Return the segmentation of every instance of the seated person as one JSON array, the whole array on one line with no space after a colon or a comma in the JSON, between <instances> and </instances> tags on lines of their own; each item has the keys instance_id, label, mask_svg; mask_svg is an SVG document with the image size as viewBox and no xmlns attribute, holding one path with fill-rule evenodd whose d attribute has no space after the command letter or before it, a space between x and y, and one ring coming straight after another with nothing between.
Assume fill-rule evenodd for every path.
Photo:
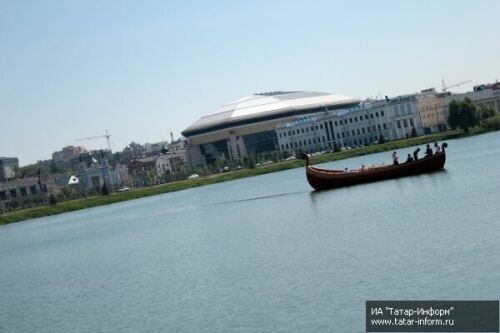
<instances>
[{"instance_id":1,"label":"seated person","mask_svg":"<svg viewBox=\"0 0 500 333\"><path fill-rule=\"evenodd\" d=\"M407 159L405 163L409 163L414 161L413 156L412 158L411 154L408 154Z\"/></svg>"},{"instance_id":2,"label":"seated person","mask_svg":"<svg viewBox=\"0 0 500 333\"><path fill-rule=\"evenodd\" d=\"M433 152L431 146L430 148L430 144L427 144L425 153L425 157L428 157L433 155Z\"/></svg>"}]
</instances>

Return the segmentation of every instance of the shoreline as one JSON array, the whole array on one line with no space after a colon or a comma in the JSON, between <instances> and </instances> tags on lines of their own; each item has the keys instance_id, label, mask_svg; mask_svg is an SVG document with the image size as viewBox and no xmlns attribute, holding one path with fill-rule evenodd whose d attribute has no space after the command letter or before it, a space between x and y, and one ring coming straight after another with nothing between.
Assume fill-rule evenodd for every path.
<instances>
[{"instance_id":1,"label":"shoreline","mask_svg":"<svg viewBox=\"0 0 500 333\"><path fill-rule=\"evenodd\" d=\"M3 225L53 215L89 208L156 195L224 182L239 179L286 170L305 166L305 161L297 159L297 160L279 162L251 169L238 170L220 174L204 176L196 179L179 181L157 185L152 187L133 189L127 192L113 193L107 196L102 195L61 202L55 204L23 209L5 213L0 216L0 225ZM468 134L460 130L455 130L395 141L337 152L318 155L311 158L313 164L329 162L360 156L425 144L431 142L449 140L478 135L499 130L497 129L473 128Z\"/></svg>"}]
</instances>

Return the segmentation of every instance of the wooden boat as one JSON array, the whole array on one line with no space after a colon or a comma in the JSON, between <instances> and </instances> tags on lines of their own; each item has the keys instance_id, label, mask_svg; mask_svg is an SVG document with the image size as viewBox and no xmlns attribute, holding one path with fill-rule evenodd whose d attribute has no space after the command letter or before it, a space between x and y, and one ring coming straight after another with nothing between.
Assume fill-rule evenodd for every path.
<instances>
[{"instance_id":1,"label":"wooden boat","mask_svg":"<svg viewBox=\"0 0 500 333\"><path fill-rule=\"evenodd\" d=\"M443 169L446 159L445 149L447 145L445 142L442 146L442 151L431 156L422 158L412 162L378 167L368 167L362 170L349 170L348 172L341 170L330 170L314 167L310 165L310 159L308 155L304 154L300 157L306 160L306 173L309 184L316 190L321 190L337 188L378 181L414 175L431 172Z\"/></svg>"}]
</instances>

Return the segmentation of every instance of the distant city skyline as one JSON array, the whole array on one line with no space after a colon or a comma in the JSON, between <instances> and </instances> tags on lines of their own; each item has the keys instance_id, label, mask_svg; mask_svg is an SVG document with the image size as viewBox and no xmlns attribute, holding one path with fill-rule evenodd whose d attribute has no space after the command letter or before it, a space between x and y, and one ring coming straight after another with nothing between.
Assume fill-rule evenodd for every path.
<instances>
[{"instance_id":1,"label":"distant city skyline","mask_svg":"<svg viewBox=\"0 0 500 333\"><path fill-rule=\"evenodd\" d=\"M397 1L359 2L353 3L325 1L316 2L284 1L242 3L225 1L183 3L155 1L140 4L126 1L95 2L45 2L0 3L0 117L1 125L0 156L18 157L20 166L51 158L53 152L70 145L82 145L89 149L107 147L106 139L76 142L78 138L102 135L109 129L113 150L121 150L132 141L144 144L170 139L170 131L177 138L184 129L202 116L217 112L221 105L257 92L284 90L307 90L328 92L359 98L411 93L433 87L440 90L442 78L449 85L468 80L473 82L450 90L456 92L471 90L473 85L492 82L500 78L500 46L494 26L500 9L499 1L441 1L437 2Z\"/></svg>"}]
</instances>

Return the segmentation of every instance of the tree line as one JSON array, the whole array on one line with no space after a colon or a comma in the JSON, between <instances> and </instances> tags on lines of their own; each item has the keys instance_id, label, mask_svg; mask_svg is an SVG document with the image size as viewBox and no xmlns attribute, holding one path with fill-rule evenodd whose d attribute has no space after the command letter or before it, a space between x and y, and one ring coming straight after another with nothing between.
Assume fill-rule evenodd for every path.
<instances>
[{"instance_id":1,"label":"tree line","mask_svg":"<svg viewBox=\"0 0 500 333\"><path fill-rule=\"evenodd\" d=\"M479 107L474 104L470 98L466 98L462 101L452 100L449 105L449 109L448 124L452 129L460 128L464 130L464 132L468 133L470 128L478 125L485 122L488 119L495 116L495 110L488 106L480 105Z\"/></svg>"}]
</instances>

